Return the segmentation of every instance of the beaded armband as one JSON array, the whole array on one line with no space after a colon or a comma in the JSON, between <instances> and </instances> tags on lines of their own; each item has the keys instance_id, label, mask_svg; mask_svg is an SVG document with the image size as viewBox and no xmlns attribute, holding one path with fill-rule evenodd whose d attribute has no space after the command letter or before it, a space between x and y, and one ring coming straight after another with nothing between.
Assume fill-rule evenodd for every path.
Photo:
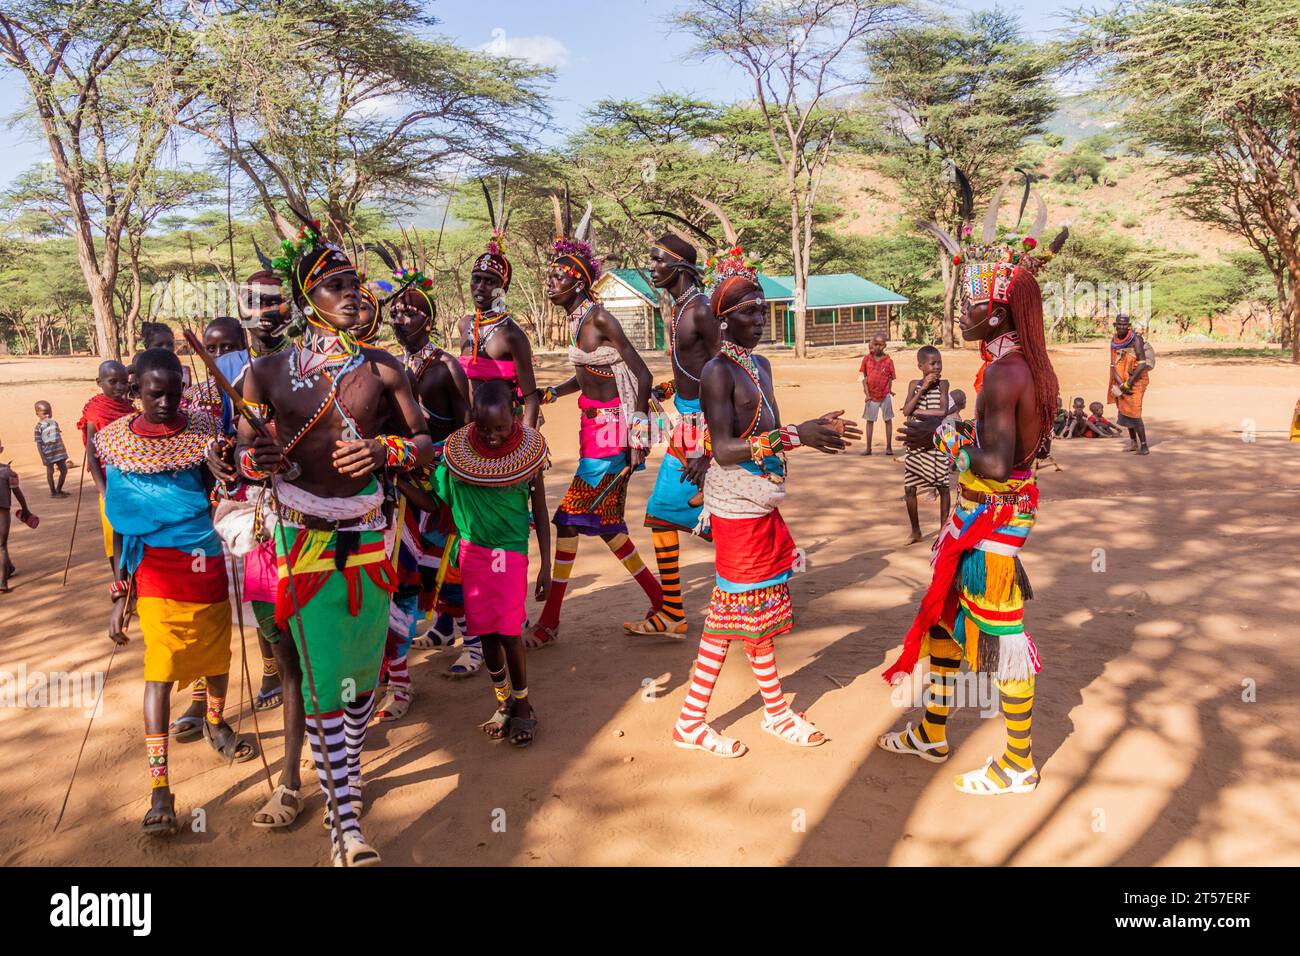
<instances>
[{"instance_id":1,"label":"beaded armband","mask_svg":"<svg viewBox=\"0 0 1300 956\"><path fill-rule=\"evenodd\" d=\"M417 451L414 442L401 436L389 435L379 435L376 440L386 448L386 467L392 469L403 472L409 472L416 466L417 458Z\"/></svg>"},{"instance_id":2,"label":"beaded armband","mask_svg":"<svg viewBox=\"0 0 1300 956\"><path fill-rule=\"evenodd\" d=\"M957 465L958 469L964 472L970 468L968 448L976 445L975 425L972 420L955 423L946 423L937 430L934 436L934 446Z\"/></svg>"},{"instance_id":3,"label":"beaded armband","mask_svg":"<svg viewBox=\"0 0 1300 956\"><path fill-rule=\"evenodd\" d=\"M650 424L648 414L634 410L629 416L628 427L628 437L629 447L643 449L650 447Z\"/></svg>"},{"instance_id":4,"label":"beaded armband","mask_svg":"<svg viewBox=\"0 0 1300 956\"><path fill-rule=\"evenodd\" d=\"M262 481L269 477L269 473L257 467L252 448L245 448L239 454L237 470L241 476L254 481Z\"/></svg>"},{"instance_id":5,"label":"beaded armband","mask_svg":"<svg viewBox=\"0 0 1300 956\"><path fill-rule=\"evenodd\" d=\"M755 464L761 467L767 457L781 454L801 445L796 426L789 425L766 432L756 433L749 438L752 459Z\"/></svg>"},{"instance_id":6,"label":"beaded armband","mask_svg":"<svg viewBox=\"0 0 1300 956\"><path fill-rule=\"evenodd\" d=\"M258 403L245 400L244 404L247 409L263 421L267 421L271 415L271 406L267 404Z\"/></svg>"}]
</instances>

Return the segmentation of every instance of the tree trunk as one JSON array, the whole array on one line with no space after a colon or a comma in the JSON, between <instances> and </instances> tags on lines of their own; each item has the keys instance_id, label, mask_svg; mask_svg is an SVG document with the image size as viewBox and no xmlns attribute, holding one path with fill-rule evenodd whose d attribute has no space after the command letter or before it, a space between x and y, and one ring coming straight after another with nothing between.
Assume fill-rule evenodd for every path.
<instances>
[{"instance_id":1,"label":"tree trunk","mask_svg":"<svg viewBox=\"0 0 1300 956\"><path fill-rule=\"evenodd\" d=\"M791 199L791 240L792 262L795 286L794 313L794 347L796 358L807 358L807 319L806 315L807 293L807 278L800 234L802 226L797 195L792 186Z\"/></svg>"},{"instance_id":2,"label":"tree trunk","mask_svg":"<svg viewBox=\"0 0 1300 956\"><path fill-rule=\"evenodd\" d=\"M954 307L957 271L953 266L951 258L945 249L940 247L938 251L940 270L943 282L944 291L942 316L940 322L939 336L947 349L955 348L954 320Z\"/></svg>"}]
</instances>

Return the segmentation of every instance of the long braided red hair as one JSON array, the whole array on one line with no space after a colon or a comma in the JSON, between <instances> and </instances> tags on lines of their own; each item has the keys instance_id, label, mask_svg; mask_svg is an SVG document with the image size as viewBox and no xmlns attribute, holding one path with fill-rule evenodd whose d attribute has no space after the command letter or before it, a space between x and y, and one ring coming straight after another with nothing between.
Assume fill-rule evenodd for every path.
<instances>
[{"instance_id":1,"label":"long braided red hair","mask_svg":"<svg viewBox=\"0 0 1300 956\"><path fill-rule=\"evenodd\" d=\"M1036 451L1041 449L1051 433L1059 387L1058 380L1048 356L1045 340L1042 294L1033 272L1023 266L1018 266L1014 271L1008 292L1008 305L1013 315L1022 353L1031 372L1035 388L1035 402L1040 423L1040 429Z\"/></svg>"}]
</instances>

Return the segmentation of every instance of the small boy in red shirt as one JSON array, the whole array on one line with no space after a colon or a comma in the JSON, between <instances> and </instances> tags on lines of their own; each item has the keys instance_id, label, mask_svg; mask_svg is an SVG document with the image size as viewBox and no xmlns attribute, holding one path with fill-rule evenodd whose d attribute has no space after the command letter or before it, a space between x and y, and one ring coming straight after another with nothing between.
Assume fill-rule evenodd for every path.
<instances>
[{"instance_id":1,"label":"small boy in red shirt","mask_svg":"<svg viewBox=\"0 0 1300 956\"><path fill-rule=\"evenodd\" d=\"M878 415L883 417L885 436L885 454L893 456L892 443L893 431L892 384L897 375L891 358L884 353L887 341L885 333L877 332L870 340L869 351L860 364L860 374L866 400L863 414L865 422L865 449L862 454L868 456L872 454L872 439L873 425Z\"/></svg>"}]
</instances>

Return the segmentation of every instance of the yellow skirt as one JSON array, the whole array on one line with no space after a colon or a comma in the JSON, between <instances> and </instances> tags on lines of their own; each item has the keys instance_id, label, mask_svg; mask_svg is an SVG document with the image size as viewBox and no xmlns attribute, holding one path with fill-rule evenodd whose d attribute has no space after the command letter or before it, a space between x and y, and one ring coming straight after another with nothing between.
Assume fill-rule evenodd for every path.
<instances>
[{"instance_id":1,"label":"yellow skirt","mask_svg":"<svg viewBox=\"0 0 1300 956\"><path fill-rule=\"evenodd\" d=\"M107 558L113 558L113 544L114 532L106 517L104 496L99 497L99 509L105 552Z\"/></svg>"},{"instance_id":2,"label":"yellow skirt","mask_svg":"<svg viewBox=\"0 0 1300 956\"><path fill-rule=\"evenodd\" d=\"M177 682L183 687L200 677L221 675L229 672L231 659L231 608L228 601L212 604L190 602L158 597L142 597L137 600L137 613L145 643L144 676L145 681Z\"/></svg>"}]
</instances>

